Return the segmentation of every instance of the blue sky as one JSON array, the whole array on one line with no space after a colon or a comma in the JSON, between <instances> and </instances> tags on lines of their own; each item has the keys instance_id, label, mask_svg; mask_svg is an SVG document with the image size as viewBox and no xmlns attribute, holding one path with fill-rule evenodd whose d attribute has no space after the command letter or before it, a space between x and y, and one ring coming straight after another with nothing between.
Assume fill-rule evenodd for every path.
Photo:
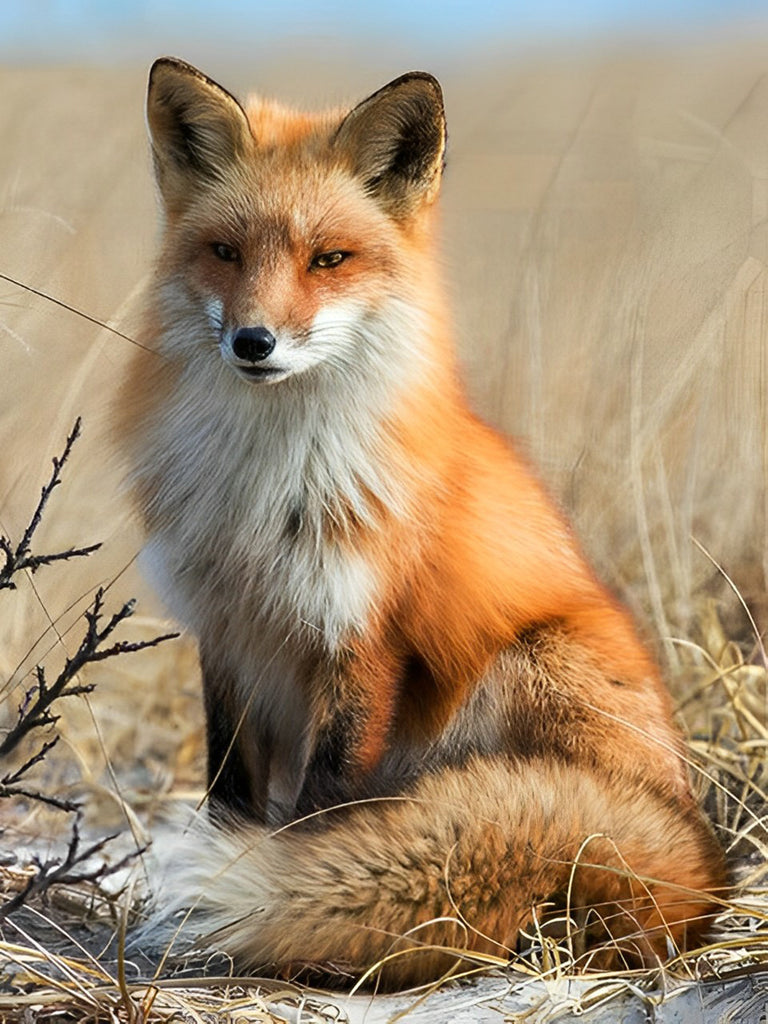
<instances>
[{"instance_id":1,"label":"blue sky","mask_svg":"<svg viewBox=\"0 0 768 1024\"><path fill-rule=\"evenodd\" d=\"M404 38L421 45L462 46L506 39L518 41L615 36L639 32L659 36L718 28L768 16L768 0L551 0L377 0L281 0L134 0L124 3L113 0L0 0L0 57L63 59L82 58L98 49L132 56L158 36L176 32L180 39L196 37L222 42L243 40L246 36L261 42L311 36L391 39Z\"/></svg>"}]
</instances>

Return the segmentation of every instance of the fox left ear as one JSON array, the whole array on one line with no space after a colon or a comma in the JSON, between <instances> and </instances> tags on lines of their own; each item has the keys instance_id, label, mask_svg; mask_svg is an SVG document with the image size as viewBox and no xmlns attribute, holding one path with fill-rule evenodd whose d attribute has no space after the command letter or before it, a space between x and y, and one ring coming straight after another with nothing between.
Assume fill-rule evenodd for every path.
<instances>
[{"instance_id":1,"label":"fox left ear","mask_svg":"<svg viewBox=\"0 0 768 1024\"><path fill-rule=\"evenodd\" d=\"M393 217L405 217L422 204L432 202L437 196L444 163L446 128L441 87L434 77L424 72L412 72L396 79L356 106L342 122L335 135L334 145L349 155L355 175L362 178L368 192L376 197Z\"/></svg>"},{"instance_id":2,"label":"fox left ear","mask_svg":"<svg viewBox=\"0 0 768 1024\"><path fill-rule=\"evenodd\" d=\"M236 99L224 89L197 69L178 58L166 57L155 60L150 73L147 101L147 114L156 178L166 207L172 211L183 208L191 193L202 184L220 181L237 161L249 153L253 142L246 114Z\"/></svg>"}]
</instances>

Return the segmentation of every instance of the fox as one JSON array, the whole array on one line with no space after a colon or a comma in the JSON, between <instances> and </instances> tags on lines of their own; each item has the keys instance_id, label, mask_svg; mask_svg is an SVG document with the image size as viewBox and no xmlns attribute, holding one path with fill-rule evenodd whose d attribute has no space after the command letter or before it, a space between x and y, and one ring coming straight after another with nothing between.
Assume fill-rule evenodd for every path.
<instances>
[{"instance_id":1,"label":"fox","mask_svg":"<svg viewBox=\"0 0 768 1024\"><path fill-rule=\"evenodd\" d=\"M206 721L208 809L185 840L157 897L157 919L186 906L199 943L226 951L242 969L351 975L394 989L423 984L471 967L474 957L511 959L532 926L550 917L580 936L587 963L653 964L702 942L727 881L723 852L693 795L683 739L659 668L631 615L590 567L564 514L514 444L472 412L464 388L438 256L438 200L445 162L446 126L441 85L428 72L405 73L354 106L310 114L258 96L244 102L180 58L163 57L151 66L146 117L162 224L138 349L123 381L115 419L130 488L145 531L144 565L169 610L197 637Z\"/></svg>"}]
</instances>

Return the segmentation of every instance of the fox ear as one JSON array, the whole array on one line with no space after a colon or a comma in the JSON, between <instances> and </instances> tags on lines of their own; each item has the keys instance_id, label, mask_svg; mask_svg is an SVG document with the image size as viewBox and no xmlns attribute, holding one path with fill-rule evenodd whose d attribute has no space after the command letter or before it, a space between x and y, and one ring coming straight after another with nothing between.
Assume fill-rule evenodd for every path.
<instances>
[{"instance_id":1,"label":"fox ear","mask_svg":"<svg viewBox=\"0 0 768 1024\"><path fill-rule=\"evenodd\" d=\"M423 203L433 202L438 192L444 160L446 129L441 87L434 77L424 72L412 72L396 79L363 101L349 113L338 129L333 143L350 157L354 173L363 180L366 188L395 218L407 216Z\"/></svg>"},{"instance_id":2,"label":"fox ear","mask_svg":"<svg viewBox=\"0 0 768 1024\"><path fill-rule=\"evenodd\" d=\"M247 152L253 141L245 112L236 99L220 86L190 65L175 58L164 57L155 61L150 72L147 101L147 118L151 139L155 174L164 203L171 211L181 208L191 189L203 182L221 180L235 161Z\"/></svg>"}]
</instances>

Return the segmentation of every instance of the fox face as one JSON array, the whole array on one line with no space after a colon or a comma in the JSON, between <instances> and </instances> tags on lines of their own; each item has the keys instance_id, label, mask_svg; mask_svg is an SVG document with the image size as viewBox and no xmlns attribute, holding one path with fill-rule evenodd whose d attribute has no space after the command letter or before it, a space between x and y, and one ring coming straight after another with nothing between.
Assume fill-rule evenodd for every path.
<instances>
[{"instance_id":1,"label":"fox face","mask_svg":"<svg viewBox=\"0 0 768 1024\"><path fill-rule=\"evenodd\" d=\"M347 113L298 116L273 103L255 100L243 108L228 92L183 62L166 58L155 63L150 77L148 116L156 177L165 217L159 306L171 328L162 333L168 355L187 355L197 345L209 358L218 357L243 386L261 386L342 366L354 374L366 356L385 362L412 353L414 310L423 299L423 283L413 268L440 181L446 142L441 92L437 81L423 72L402 76Z\"/></svg>"}]
</instances>

